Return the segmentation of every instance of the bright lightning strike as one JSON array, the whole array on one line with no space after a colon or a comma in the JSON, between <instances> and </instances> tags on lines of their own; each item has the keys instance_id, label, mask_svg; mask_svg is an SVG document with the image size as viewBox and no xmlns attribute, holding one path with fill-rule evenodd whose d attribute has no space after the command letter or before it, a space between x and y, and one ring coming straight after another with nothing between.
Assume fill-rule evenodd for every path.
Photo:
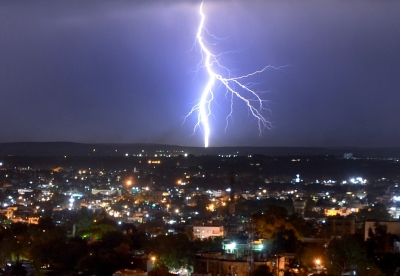
<instances>
[{"instance_id":1,"label":"bright lightning strike","mask_svg":"<svg viewBox=\"0 0 400 276\"><path fill-rule=\"evenodd\" d=\"M220 64L218 55L213 54L206 46L203 36L207 31L204 26L205 20L205 15L203 12L203 3L201 3L199 11L201 18L196 37L196 41L200 47L203 58L201 62L201 67L206 69L208 76L208 81L204 88L199 102L194 106L186 117L194 113L198 113L198 119L194 130L201 128L204 133L204 146L208 148L209 144L210 130L209 118L212 114L211 109L211 105L215 98L214 95L214 87L217 82L226 88L227 94L230 94L230 112L227 118L227 122L233 111L233 100L236 97L246 104L250 114L257 120L260 134L264 128L271 128L271 123L263 116L262 112L267 110L267 102L260 97L260 92L251 89L250 85L244 84L243 81L247 78L263 72L270 68L277 68L272 66L267 66L257 71L238 77L231 77L229 70ZM225 77L216 71L215 69L227 72L229 77Z\"/></svg>"}]
</instances>

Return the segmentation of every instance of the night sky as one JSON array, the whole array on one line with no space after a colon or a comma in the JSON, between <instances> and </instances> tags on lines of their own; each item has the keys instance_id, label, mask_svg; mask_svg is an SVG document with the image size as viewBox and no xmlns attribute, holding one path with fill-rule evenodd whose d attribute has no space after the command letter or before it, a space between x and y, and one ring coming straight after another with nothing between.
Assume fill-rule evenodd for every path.
<instances>
[{"instance_id":1,"label":"night sky","mask_svg":"<svg viewBox=\"0 0 400 276\"><path fill-rule=\"evenodd\" d=\"M198 13L200 1L16 1L0 2L0 142L64 141L90 143L160 143L187 146L203 146L203 135L200 130L193 134L196 116L183 119L199 99L207 77L202 69L196 73L195 69L201 58L199 48L193 47L200 17ZM206 25L209 32L221 39L209 47L215 53L229 52L221 57L221 62L232 70L233 75L242 75L269 65L285 67L278 70L269 70L250 79L257 91L268 91L261 96L269 102L270 111L263 113L275 126L259 135L257 123L239 101L234 102L234 114L225 130L229 102L222 88L218 90L211 123L213 127L209 146L276 146L323 147L340 146L383 147L400 146L400 1L237 1L205 1Z\"/></svg>"}]
</instances>

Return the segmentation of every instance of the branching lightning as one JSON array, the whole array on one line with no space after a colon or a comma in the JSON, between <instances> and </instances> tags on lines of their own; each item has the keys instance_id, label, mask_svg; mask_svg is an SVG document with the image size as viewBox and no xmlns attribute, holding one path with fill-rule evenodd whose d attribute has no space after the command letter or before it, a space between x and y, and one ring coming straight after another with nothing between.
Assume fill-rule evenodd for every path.
<instances>
[{"instance_id":1,"label":"branching lightning","mask_svg":"<svg viewBox=\"0 0 400 276\"><path fill-rule=\"evenodd\" d=\"M272 66L267 66L254 72L238 77L231 77L230 71L219 62L220 55L213 54L207 47L203 34L205 33L209 35L207 30L204 26L205 20L205 15L203 11L203 3L201 3L199 11L201 19L197 32L196 38L196 42L200 47L201 53L203 57L199 67L206 69L208 76L208 80L201 95L199 102L194 106L186 117L197 112L198 120L195 126L194 131L198 128L202 129L204 133L204 146L208 148L209 144L210 129L209 118L212 114L211 105L215 98L214 93L214 86L218 83L226 88L226 92L230 97L230 112L227 117L227 123L233 112L233 100L236 97L246 104L250 114L257 120L260 135L264 128L271 128L271 123L266 119L262 113L263 111L267 110L267 102L260 97L261 93L252 89L250 84L244 84L243 81L247 78L261 73L270 68L277 68ZM217 72L217 70L227 72L228 77L224 77L221 73Z\"/></svg>"}]
</instances>

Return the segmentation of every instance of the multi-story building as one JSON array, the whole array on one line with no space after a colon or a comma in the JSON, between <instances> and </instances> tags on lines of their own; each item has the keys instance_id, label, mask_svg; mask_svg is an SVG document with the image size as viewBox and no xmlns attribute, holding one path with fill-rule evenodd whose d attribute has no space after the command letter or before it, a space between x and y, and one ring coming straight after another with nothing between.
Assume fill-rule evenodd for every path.
<instances>
[{"instance_id":1,"label":"multi-story building","mask_svg":"<svg viewBox=\"0 0 400 276\"><path fill-rule=\"evenodd\" d=\"M356 230L356 221L354 217L348 216L350 217L337 216L335 217L329 217L326 219L325 230L326 237L349 235L354 234Z\"/></svg>"},{"instance_id":2,"label":"multi-story building","mask_svg":"<svg viewBox=\"0 0 400 276\"><path fill-rule=\"evenodd\" d=\"M194 266L194 273L191 275L198 276L205 276L203 275L212 276L224 275L237 276L248 276L253 275L255 271L257 271L264 266L264 269L267 269L276 275L280 276L284 276L284 270L286 267L286 259L284 255L264 257L263 259L255 259L253 260L244 258L236 259L229 254L225 255L220 255L206 256L209 254L205 254L202 256L198 256L195 261Z\"/></svg>"},{"instance_id":3,"label":"multi-story building","mask_svg":"<svg viewBox=\"0 0 400 276\"><path fill-rule=\"evenodd\" d=\"M303 217L304 215L304 213L306 205L306 201L300 200L297 200L293 201L294 212L297 213Z\"/></svg>"},{"instance_id":4,"label":"multi-story building","mask_svg":"<svg viewBox=\"0 0 400 276\"><path fill-rule=\"evenodd\" d=\"M195 238L203 239L219 237L224 237L224 227L222 226L194 226L193 229L193 233Z\"/></svg>"}]
</instances>

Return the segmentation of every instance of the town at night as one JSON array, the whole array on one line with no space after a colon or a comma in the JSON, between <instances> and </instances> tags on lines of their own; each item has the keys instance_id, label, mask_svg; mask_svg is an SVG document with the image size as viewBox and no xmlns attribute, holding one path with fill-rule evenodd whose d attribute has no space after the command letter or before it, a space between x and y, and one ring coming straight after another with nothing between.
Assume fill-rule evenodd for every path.
<instances>
[{"instance_id":1,"label":"town at night","mask_svg":"<svg viewBox=\"0 0 400 276\"><path fill-rule=\"evenodd\" d=\"M303 0L299 1L263 0L167 0L136 1L120 0L19 1L3 0L0 7L0 276L268 276L393 276L400 275L400 79L397 74L400 70L400 1Z\"/></svg>"}]
</instances>

